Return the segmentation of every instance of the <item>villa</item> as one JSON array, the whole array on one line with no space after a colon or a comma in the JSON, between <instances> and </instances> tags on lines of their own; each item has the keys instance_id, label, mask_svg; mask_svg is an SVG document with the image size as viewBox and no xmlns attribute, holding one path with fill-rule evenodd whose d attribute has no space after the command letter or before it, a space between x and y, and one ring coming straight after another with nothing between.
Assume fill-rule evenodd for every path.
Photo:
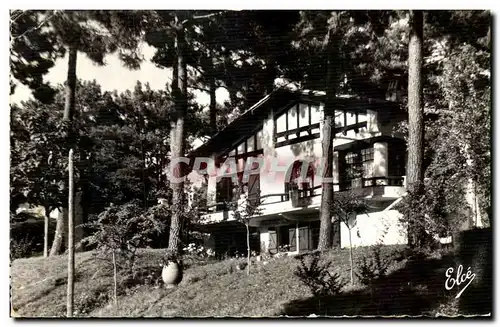
<instances>
[{"instance_id":1,"label":"villa","mask_svg":"<svg viewBox=\"0 0 500 327\"><path fill-rule=\"evenodd\" d=\"M294 253L316 249L319 236L322 183L320 171L323 158L322 148L323 116L325 93L281 88L271 93L247 110L229 125L191 153L190 157L209 157L219 169L229 159L234 160L240 172L250 158L259 159L263 165L246 179L238 172L239 183L250 198L259 198L261 213L251 218L252 236L252 250L277 254L283 247ZM405 194L406 145L402 135L396 132L397 124L406 118L406 114L395 101L368 99L351 96L340 96L336 98L335 126L332 130L334 155L333 166L334 193L354 191L369 203L369 213L354 217L351 232L353 246L380 244L403 244L407 242L406 229L399 221L400 213L393 209L395 202ZM212 234L208 245L220 249L246 248L245 227L234 219L232 212L226 204L234 200L236 182L232 178L209 175L207 187L208 207L203 219L205 223L199 229ZM349 228L335 219L332 224L333 246L349 247Z\"/></svg>"}]
</instances>

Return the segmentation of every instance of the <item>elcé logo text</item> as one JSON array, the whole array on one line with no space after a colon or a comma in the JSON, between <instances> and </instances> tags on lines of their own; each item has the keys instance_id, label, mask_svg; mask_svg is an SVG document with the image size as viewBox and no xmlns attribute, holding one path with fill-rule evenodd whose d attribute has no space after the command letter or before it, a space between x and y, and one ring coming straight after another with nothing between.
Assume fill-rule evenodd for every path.
<instances>
[{"instance_id":1,"label":"elc\u00e9 logo text","mask_svg":"<svg viewBox=\"0 0 500 327\"><path fill-rule=\"evenodd\" d=\"M451 267L446 270L445 275L447 278L445 282L445 286L446 290L452 290L455 286L459 286L464 283L468 281L468 282L458 293L455 297L457 300L465 290L471 283L474 279L476 275L471 271L471 267L467 268L467 273L463 273L463 266L459 265L456 271L456 275L453 274L454 268Z\"/></svg>"}]
</instances>

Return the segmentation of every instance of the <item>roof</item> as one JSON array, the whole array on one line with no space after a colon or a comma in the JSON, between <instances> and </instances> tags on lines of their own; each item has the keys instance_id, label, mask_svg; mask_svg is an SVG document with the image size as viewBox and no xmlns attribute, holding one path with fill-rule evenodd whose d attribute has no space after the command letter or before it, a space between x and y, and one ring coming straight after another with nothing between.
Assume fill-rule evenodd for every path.
<instances>
[{"instance_id":1,"label":"roof","mask_svg":"<svg viewBox=\"0 0 500 327\"><path fill-rule=\"evenodd\" d=\"M231 147L238 141L246 136L250 135L258 129L263 123L264 118L269 114L271 108L281 107L300 101L325 102L326 93L322 91L306 90L293 90L283 87L275 90L260 100L244 112L226 127L217 133L205 143L192 151L189 155L190 157L203 156L209 156L216 152L222 151ZM362 98L350 95L340 95L335 98L344 110L364 110L368 109L377 110L383 108L400 111L398 103L384 100L368 98ZM260 122L257 125L256 121Z\"/></svg>"}]
</instances>

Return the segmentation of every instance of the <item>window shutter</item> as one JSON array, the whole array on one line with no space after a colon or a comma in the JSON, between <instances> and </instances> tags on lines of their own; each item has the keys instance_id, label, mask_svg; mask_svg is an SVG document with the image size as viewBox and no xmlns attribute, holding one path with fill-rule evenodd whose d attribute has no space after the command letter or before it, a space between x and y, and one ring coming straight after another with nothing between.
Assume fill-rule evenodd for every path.
<instances>
[{"instance_id":1,"label":"window shutter","mask_svg":"<svg viewBox=\"0 0 500 327\"><path fill-rule=\"evenodd\" d=\"M268 247L269 252L273 254L277 252L277 235L276 231L269 231L269 249Z\"/></svg>"},{"instance_id":2,"label":"window shutter","mask_svg":"<svg viewBox=\"0 0 500 327\"><path fill-rule=\"evenodd\" d=\"M290 228L289 231L290 249L290 251L296 251L296 229L294 228Z\"/></svg>"},{"instance_id":3,"label":"window shutter","mask_svg":"<svg viewBox=\"0 0 500 327\"><path fill-rule=\"evenodd\" d=\"M309 228L307 227L303 227L299 228L299 250L309 250Z\"/></svg>"}]
</instances>

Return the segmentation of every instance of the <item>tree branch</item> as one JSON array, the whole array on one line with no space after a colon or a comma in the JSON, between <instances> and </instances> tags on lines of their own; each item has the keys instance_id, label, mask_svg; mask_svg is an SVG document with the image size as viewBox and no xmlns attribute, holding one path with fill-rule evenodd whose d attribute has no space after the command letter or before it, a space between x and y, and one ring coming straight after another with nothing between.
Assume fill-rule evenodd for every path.
<instances>
[{"instance_id":1,"label":"tree branch","mask_svg":"<svg viewBox=\"0 0 500 327\"><path fill-rule=\"evenodd\" d=\"M201 90L199 91L209 92L209 90L205 88L196 86L188 86L188 88L192 89Z\"/></svg>"},{"instance_id":2,"label":"tree branch","mask_svg":"<svg viewBox=\"0 0 500 327\"><path fill-rule=\"evenodd\" d=\"M208 14L207 15L195 16L191 17L191 19L186 19L183 21L182 22L183 25L189 21L190 20L194 20L208 18L218 15L219 15L225 12L226 11L220 11L220 12Z\"/></svg>"},{"instance_id":3,"label":"tree branch","mask_svg":"<svg viewBox=\"0 0 500 327\"><path fill-rule=\"evenodd\" d=\"M28 11L26 10L13 10L11 13L11 20L10 18L11 24L14 23L22 16Z\"/></svg>"},{"instance_id":4,"label":"tree branch","mask_svg":"<svg viewBox=\"0 0 500 327\"><path fill-rule=\"evenodd\" d=\"M13 36L12 35L11 40L15 40L22 37L27 34L40 28L51 18L54 16L57 11L55 9L50 16L49 16L41 22L36 26L28 30L17 36Z\"/></svg>"},{"instance_id":5,"label":"tree branch","mask_svg":"<svg viewBox=\"0 0 500 327\"><path fill-rule=\"evenodd\" d=\"M191 66L191 65L189 66L195 69L195 70L199 72L203 77L204 75L205 77L206 73L202 71L199 67L195 66Z\"/></svg>"}]
</instances>

